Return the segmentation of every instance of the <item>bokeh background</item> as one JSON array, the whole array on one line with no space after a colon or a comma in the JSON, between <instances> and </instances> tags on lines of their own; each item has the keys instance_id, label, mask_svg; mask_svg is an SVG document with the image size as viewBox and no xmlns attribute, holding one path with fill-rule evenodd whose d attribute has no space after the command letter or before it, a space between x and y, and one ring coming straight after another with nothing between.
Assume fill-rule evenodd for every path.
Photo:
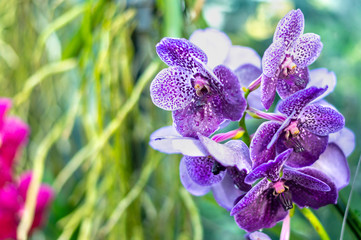
<instances>
[{"instance_id":1,"label":"bokeh background","mask_svg":"<svg viewBox=\"0 0 361 240\"><path fill-rule=\"evenodd\" d=\"M356 134L356 147L354 153L348 158L353 180L360 151L361 93L361 1L355 0L256 1L250 0L132 0L107 1L55 0L10 1L0 0L0 96L14 99L11 115L17 115L31 126L30 141L18 160L17 172L31 169L46 182L54 187L57 193L56 198L49 212L49 218L43 230L33 234L34 239L243 239L245 232L238 227L229 213L216 204L211 193L203 197L193 197L185 191L180 183L178 169L180 155L168 155L157 152L148 146L149 135L158 128L171 124L171 113L159 109L152 104L149 94L149 84L159 70L166 67L156 55L155 46L163 36L188 38L193 31L200 28L212 27L225 31L230 37L234 45L253 47L261 56L272 40L274 30L278 22L289 10L300 8L305 16L305 31L319 34L324 45L321 55L309 69L324 67L336 73L338 86L327 98L346 117L346 125ZM340 191L338 206L328 206L315 211L332 239L339 239L344 210L350 190L350 186ZM349 217L353 219L346 228L345 239L357 239L355 231L361 233L361 227L356 225L361 221L361 175L356 181ZM291 239L318 239L318 234L297 209L291 221ZM278 239L281 224L264 231L274 239Z\"/></svg>"}]
</instances>

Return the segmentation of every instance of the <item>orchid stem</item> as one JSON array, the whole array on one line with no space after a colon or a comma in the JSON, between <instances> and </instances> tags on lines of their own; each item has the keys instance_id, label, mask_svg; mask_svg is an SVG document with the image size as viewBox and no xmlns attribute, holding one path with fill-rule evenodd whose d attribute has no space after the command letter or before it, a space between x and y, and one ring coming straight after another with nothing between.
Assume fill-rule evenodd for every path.
<instances>
[{"instance_id":1,"label":"orchid stem","mask_svg":"<svg viewBox=\"0 0 361 240\"><path fill-rule=\"evenodd\" d=\"M304 216L304 217L308 219L308 220L314 228L322 240L330 240L330 238L327 233L322 224L317 217L310 209L306 208L303 208L299 210Z\"/></svg>"}]
</instances>

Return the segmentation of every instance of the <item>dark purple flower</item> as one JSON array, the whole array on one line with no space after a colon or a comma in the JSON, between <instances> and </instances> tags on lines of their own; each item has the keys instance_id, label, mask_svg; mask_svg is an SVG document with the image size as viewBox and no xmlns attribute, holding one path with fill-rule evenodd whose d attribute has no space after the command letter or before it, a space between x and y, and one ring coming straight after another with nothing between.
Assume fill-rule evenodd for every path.
<instances>
[{"instance_id":1,"label":"dark purple flower","mask_svg":"<svg viewBox=\"0 0 361 240\"><path fill-rule=\"evenodd\" d=\"M220 144L202 135L198 134L198 139L187 137L183 137L177 133L173 127L169 126L160 129L154 132L150 138L150 145L156 150L170 154L173 153L180 153L184 155L180 164L180 176L182 184L191 194L199 196L205 194L212 189L216 199L219 204L229 210L234 206L235 199L245 192L249 190L251 186L244 183L244 179L251 168L251 164L248 147L241 140L233 140L229 141L225 144Z\"/></svg>"},{"instance_id":2,"label":"dark purple flower","mask_svg":"<svg viewBox=\"0 0 361 240\"><path fill-rule=\"evenodd\" d=\"M262 61L263 71L261 83L262 99L262 103L267 110L272 105L276 90L282 99L286 98L292 94L306 87L309 80L309 75L308 66L314 62L318 58L323 46L320 40L320 36L313 33L309 33L303 34L304 28L304 16L300 9L290 11L278 24L273 38L273 42L265 52Z\"/></svg>"},{"instance_id":3,"label":"dark purple flower","mask_svg":"<svg viewBox=\"0 0 361 240\"><path fill-rule=\"evenodd\" d=\"M317 209L328 204L332 204L336 203L338 195L336 186L330 178L320 171L312 168L295 169L284 167L284 163L288 160L293 150L289 149L278 155L275 159L262 164L252 170L244 181L249 184L260 178L262 179L242 198L238 202L231 211L231 215L235 217L235 220L239 226L247 231L252 232L260 229L273 227L277 222L282 220L288 215L288 210L292 208L294 203L301 207L311 207Z\"/></svg>"},{"instance_id":4,"label":"dark purple flower","mask_svg":"<svg viewBox=\"0 0 361 240\"><path fill-rule=\"evenodd\" d=\"M207 57L203 51L189 41L185 39L164 38L161 42L157 44L156 49L159 56L169 67L163 70L156 76L151 85L150 90L153 103L162 109L173 111L174 124L177 130L182 136L191 137L197 137L197 133L208 136L215 131L224 120L228 119L233 121L237 121L241 118L246 107L246 102L242 94L238 80L231 70L224 66L220 65L214 68L213 72L208 69L207 65Z\"/></svg>"},{"instance_id":5,"label":"dark purple flower","mask_svg":"<svg viewBox=\"0 0 361 240\"><path fill-rule=\"evenodd\" d=\"M316 104L309 104L315 99L326 91L327 88L319 88L313 87L297 92L286 99L278 106L278 111L285 115L286 120L282 121L272 121L264 123L259 127L253 138L250 146L251 158L253 162L253 168L275 157L277 153L281 153L290 147L294 150L288 160L287 165L293 167L304 167L313 164L326 149L328 142L328 135L338 131L344 127L344 117L334 109Z\"/></svg>"}]
</instances>

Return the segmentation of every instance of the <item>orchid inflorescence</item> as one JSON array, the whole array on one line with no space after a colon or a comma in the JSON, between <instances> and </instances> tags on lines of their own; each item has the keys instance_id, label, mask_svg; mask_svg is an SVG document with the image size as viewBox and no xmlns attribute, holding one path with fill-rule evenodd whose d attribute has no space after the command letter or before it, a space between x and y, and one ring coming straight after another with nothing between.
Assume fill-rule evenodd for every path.
<instances>
[{"instance_id":1,"label":"orchid inflorescence","mask_svg":"<svg viewBox=\"0 0 361 240\"><path fill-rule=\"evenodd\" d=\"M273 38L273 42L265 52L262 61L255 51L247 47L233 46L226 34L214 29L196 30L189 39L164 38L155 47L159 56L169 67L161 71L151 83L150 92L154 104L162 109L172 111L174 124L157 130L151 135L150 144L154 149L170 154L179 153L184 155L180 163L180 176L182 184L191 194L199 196L211 191L219 205L227 209L241 228L249 232L272 227L278 222L285 219L295 204L300 208L309 207L316 209L326 205L337 203L338 191L349 183L350 173L346 158L354 149L354 134L345 127L345 119L333 106L322 99L333 90L336 80L335 75L326 69L309 70L308 66L314 62L320 54L323 46L319 35L312 33L304 33L304 17L300 9L290 11L278 24ZM250 117L266 119L258 128L255 133L248 133L245 122ZM221 128L231 121L239 121L239 128L226 132ZM267 112L274 102L276 91L281 99L273 113Z\"/></svg>"},{"instance_id":2,"label":"orchid inflorescence","mask_svg":"<svg viewBox=\"0 0 361 240\"><path fill-rule=\"evenodd\" d=\"M11 107L11 99L0 98L0 183L0 240L11 239L18 239L17 234L17 229L24 213L24 209L28 191L33 175L32 171L24 173L18 178L14 175L14 170L16 163L16 158L24 145L26 144L30 130L26 124L16 117L8 117L7 113ZM54 193L51 187L42 183L37 194L34 218L29 231L30 234L45 222L47 210L54 197Z\"/></svg>"}]
</instances>

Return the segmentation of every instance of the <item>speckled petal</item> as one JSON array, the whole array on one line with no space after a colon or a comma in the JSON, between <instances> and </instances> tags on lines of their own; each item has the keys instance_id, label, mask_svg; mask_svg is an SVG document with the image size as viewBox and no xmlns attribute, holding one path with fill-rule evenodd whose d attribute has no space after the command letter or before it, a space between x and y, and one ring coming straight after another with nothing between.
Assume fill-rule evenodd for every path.
<instances>
[{"instance_id":1,"label":"speckled petal","mask_svg":"<svg viewBox=\"0 0 361 240\"><path fill-rule=\"evenodd\" d=\"M180 178L181 182L185 189L193 195L197 196L201 196L206 194L207 193L208 193L211 188L210 186L202 186L194 182L190 177L188 173L187 168L185 162L185 157L183 157L180 162L179 170L180 172Z\"/></svg>"},{"instance_id":2,"label":"speckled petal","mask_svg":"<svg viewBox=\"0 0 361 240\"><path fill-rule=\"evenodd\" d=\"M190 177L194 182L202 186L209 186L215 184L219 182L224 178L225 172L223 171L216 175L215 176L212 172L212 168L215 161L215 159L211 157L193 157L185 156L184 158L187 170Z\"/></svg>"},{"instance_id":3,"label":"speckled petal","mask_svg":"<svg viewBox=\"0 0 361 240\"><path fill-rule=\"evenodd\" d=\"M232 45L231 41L226 34L216 29L210 28L200 29L193 32L189 39L189 41L199 47L208 57L208 61L207 65L212 69L216 66L222 64L225 60L230 49Z\"/></svg>"},{"instance_id":4,"label":"speckled petal","mask_svg":"<svg viewBox=\"0 0 361 240\"><path fill-rule=\"evenodd\" d=\"M329 143L325 151L321 154L319 158L311 167L319 170L326 174L335 184L338 190L348 185L350 178L350 170L345 156L341 149L334 143Z\"/></svg>"},{"instance_id":5,"label":"speckled petal","mask_svg":"<svg viewBox=\"0 0 361 240\"><path fill-rule=\"evenodd\" d=\"M293 181L286 181L285 184L289 187L292 192L292 198L295 203L300 207L310 207L316 209L329 204L336 204L338 195L337 189L335 185L330 178L329 178L323 173L315 169L307 168L298 171L318 179L326 184L330 187L330 191L321 191L303 186Z\"/></svg>"},{"instance_id":6,"label":"speckled petal","mask_svg":"<svg viewBox=\"0 0 361 240\"><path fill-rule=\"evenodd\" d=\"M343 128L345 124L345 120L342 114L331 108L325 107L319 105L313 104L315 105L309 105L305 107L299 117L299 121L302 126L309 131L313 133L321 136L325 136L331 133L337 132Z\"/></svg>"},{"instance_id":7,"label":"speckled petal","mask_svg":"<svg viewBox=\"0 0 361 240\"><path fill-rule=\"evenodd\" d=\"M248 47L240 46L231 46L230 51L229 49L228 55L223 64L230 68L230 69L234 70L242 65L247 64L251 64L259 68L261 68L261 59L257 52L253 49Z\"/></svg>"},{"instance_id":8,"label":"speckled petal","mask_svg":"<svg viewBox=\"0 0 361 240\"><path fill-rule=\"evenodd\" d=\"M189 41L185 39L173 38L163 38L156 46L156 50L160 58L164 62L169 66L176 66L190 70L195 69L193 68L198 68L199 64L198 63L199 61L205 64L207 63L207 57L205 53L199 48Z\"/></svg>"},{"instance_id":9,"label":"speckled petal","mask_svg":"<svg viewBox=\"0 0 361 240\"><path fill-rule=\"evenodd\" d=\"M247 192L253 187L249 184L244 182L248 172L246 169L240 170L239 169L235 167L228 167L227 169L227 173L230 175L233 180L234 185L240 190L246 192Z\"/></svg>"},{"instance_id":10,"label":"speckled petal","mask_svg":"<svg viewBox=\"0 0 361 240\"><path fill-rule=\"evenodd\" d=\"M183 137L177 132L173 126L167 126L162 128L161 128L152 133L149 144L153 149L169 154L173 154L180 153L184 155L191 156L208 156L209 154L200 141L194 138Z\"/></svg>"},{"instance_id":11,"label":"speckled petal","mask_svg":"<svg viewBox=\"0 0 361 240\"><path fill-rule=\"evenodd\" d=\"M278 153L285 151L288 148L292 148L294 149L285 165L289 165L287 166L298 168L308 166L313 164L325 150L327 146L328 140L328 136L320 136L316 135L301 127L299 127L300 133L295 137L290 137L287 141L285 137L285 132L280 136L276 144L276 148Z\"/></svg>"},{"instance_id":12,"label":"speckled petal","mask_svg":"<svg viewBox=\"0 0 361 240\"><path fill-rule=\"evenodd\" d=\"M253 169L260 165L260 164L268 162L270 160L274 159L276 155L275 147L274 146L268 149L267 150L267 146L271 140L273 136L279 128L281 125L280 123L272 121L268 121L261 124L257 130L253 138L252 139L250 146L250 154L253 165L252 167Z\"/></svg>"},{"instance_id":13,"label":"speckled petal","mask_svg":"<svg viewBox=\"0 0 361 240\"><path fill-rule=\"evenodd\" d=\"M287 115L288 116L295 112L295 117L299 116L298 115L302 110L305 106L322 94L327 90L327 88L323 88L312 87L305 89L297 92L286 99L278 105L278 111Z\"/></svg>"},{"instance_id":14,"label":"speckled petal","mask_svg":"<svg viewBox=\"0 0 361 240\"><path fill-rule=\"evenodd\" d=\"M274 182L278 181L280 177L280 172L284 164L290 155L293 150L289 149L284 152L278 155L275 159L276 160L271 160L266 163L264 163L255 168L249 173L245 179L245 183L251 184L258 179L266 177L268 179Z\"/></svg>"},{"instance_id":15,"label":"speckled petal","mask_svg":"<svg viewBox=\"0 0 361 240\"><path fill-rule=\"evenodd\" d=\"M192 73L184 69L177 67L169 67L171 68L164 69L160 72L158 74L152 82L150 88L151 97L153 102L156 106L165 110L171 110L171 111L184 108L192 99L195 95L195 90L191 84Z\"/></svg>"},{"instance_id":16,"label":"speckled petal","mask_svg":"<svg viewBox=\"0 0 361 240\"><path fill-rule=\"evenodd\" d=\"M241 87L247 87L262 74L262 73L261 69L251 64L244 64L235 70L234 72L238 78L238 79L240 83ZM259 88L250 93L248 96L247 101L250 107L261 110L265 109L264 108L263 104L261 102L261 89Z\"/></svg>"},{"instance_id":17,"label":"speckled petal","mask_svg":"<svg viewBox=\"0 0 361 240\"><path fill-rule=\"evenodd\" d=\"M320 100L325 97L330 93L333 92L337 81L335 73L325 68L317 68L319 69L314 69L309 72L310 74L310 80L307 86L308 87L314 86L316 87L323 88L328 85L328 89L320 96L316 99L315 98L314 102Z\"/></svg>"},{"instance_id":18,"label":"speckled petal","mask_svg":"<svg viewBox=\"0 0 361 240\"><path fill-rule=\"evenodd\" d=\"M197 132L205 136L209 136L218 129L220 125L225 119L223 115L222 108L223 100L221 100L219 96L211 96L211 99L203 100L197 99L193 102L183 109L173 111L173 115L174 125L178 132L183 136L188 137L192 137L197 138Z\"/></svg>"},{"instance_id":19,"label":"speckled petal","mask_svg":"<svg viewBox=\"0 0 361 240\"><path fill-rule=\"evenodd\" d=\"M307 33L298 38L293 47L291 55L293 56L293 60L294 60L297 66L303 68L308 66L314 62L318 57L322 51L323 45L320 39L320 36L316 34L312 33Z\"/></svg>"},{"instance_id":20,"label":"speckled petal","mask_svg":"<svg viewBox=\"0 0 361 240\"><path fill-rule=\"evenodd\" d=\"M266 50L262 59L263 74L269 77L270 78L274 77L278 77L278 73L280 66L284 59L286 55L285 50L286 52L286 46L282 40L280 40L272 43L267 50Z\"/></svg>"},{"instance_id":21,"label":"speckled petal","mask_svg":"<svg viewBox=\"0 0 361 240\"><path fill-rule=\"evenodd\" d=\"M295 73L291 74L290 74L286 77L280 77L278 81L277 82L277 92L282 99L284 99L297 92L305 88L307 85L310 79L309 72L308 68L301 68L297 67Z\"/></svg>"},{"instance_id":22,"label":"speckled petal","mask_svg":"<svg viewBox=\"0 0 361 240\"><path fill-rule=\"evenodd\" d=\"M229 174L226 174L222 181L212 186L212 190L214 197L218 204L224 208L228 211L229 211L234 207L235 201L238 197L246 193L242 191L241 191L235 187L234 181L233 180L230 176Z\"/></svg>"},{"instance_id":23,"label":"speckled petal","mask_svg":"<svg viewBox=\"0 0 361 240\"><path fill-rule=\"evenodd\" d=\"M276 92L277 82L278 79L275 77L267 77L267 76L263 74L262 76L261 85L261 101L265 109L268 110L271 106L273 103L275 96Z\"/></svg>"},{"instance_id":24,"label":"speckled petal","mask_svg":"<svg viewBox=\"0 0 361 240\"><path fill-rule=\"evenodd\" d=\"M282 220L287 216L288 212L284 210L279 201L275 197L272 192L273 192L272 183L267 180L268 179L263 179L248 192L235 206L232 210L231 215L235 217L236 223L243 229L249 232L253 232L262 228L269 228L274 226L277 222Z\"/></svg>"},{"instance_id":25,"label":"speckled petal","mask_svg":"<svg viewBox=\"0 0 361 240\"><path fill-rule=\"evenodd\" d=\"M224 101L220 108L223 108L223 113L224 117L233 121L238 121L242 117L243 113L246 108L247 104L242 94L240 84L236 75L228 68L222 65L218 65L214 70L214 73L223 85L222 90L223 88L223 97Z\"/></svg>"},{"instance_id":26,"label":"speckled petal","mask_svg":"<svg viewBox=\"0 0 361 240\"><path fill-rule=\"evenodd\" d=\"M314 177L295 169L285 168L283 172L282 180L292 181L296 184L300 186L307 187L305 188L321 191L330 191L330 188L326 183L319 179ZM292 192L295 189L291 189Z\"/></svg>"},{"instance_id":27,"label":"speckled petal","mask_svg":"<svg viewBox=\"0 0 361 240\"><path fill-rule=\"evenodd\" d=\"M245 169L248 171L251 167L248 147L245 143L240 140L231 140L225 144L221 144L214 141L207 137L203 136L199 134L198 136L200 140L211 156L215 158L220 164L226 167L231 167L235 166L240 170Z\"/></svg>"},{"instance_id":28,"label":"speckled petal","mask_svg":"<svg viewBox=\"0 0 361 240\"><path fill-rule=\"evenodd\" d=\"M276 30L274 34L273 41L276 41L282 39L287 47L291 46L294 41L298 38L300 37L303 32L304 28L304 18L303 14L300 9L296 9L298 10L291 10L286 16L281 19L277 26Z\"/></svg>"},{"instance_id":29,"label":"speckled petal","mask_svg":"<svg viewBox=\"0 0 361 240\"><path fill-rule=\"evenodd\" d=\"M352 153L355 148L355 134L349 129L345 127L343 129L335 133L330 134L329 137L329 143L334 143L338 145L344 153L347 158L351 153Z\"/></svg>"}]
</instances>

